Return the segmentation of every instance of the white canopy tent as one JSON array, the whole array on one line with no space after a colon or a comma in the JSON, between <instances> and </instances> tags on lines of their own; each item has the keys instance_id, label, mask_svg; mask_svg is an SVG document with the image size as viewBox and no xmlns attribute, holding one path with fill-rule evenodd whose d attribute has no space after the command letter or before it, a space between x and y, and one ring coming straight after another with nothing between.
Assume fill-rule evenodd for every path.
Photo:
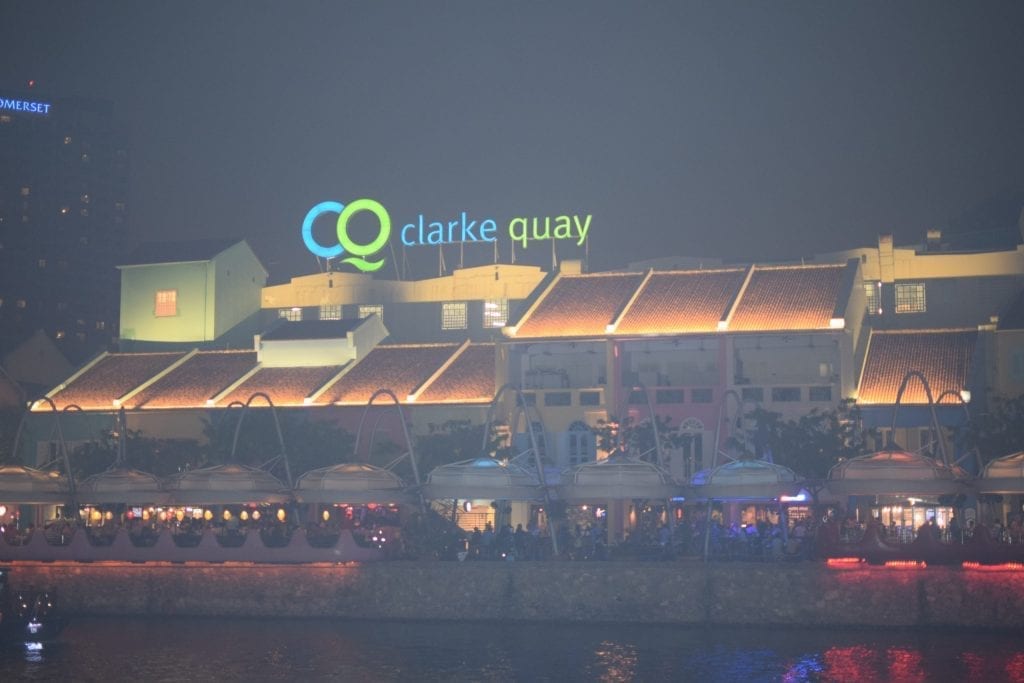
<instances>
[{"instance_id":1,"label":"white canopy tent","mask_svg":"<svg viewBox=\"0 0 1024 683\"><path fill-rule=\"evenodd\" d=\"M277 504L289 502L291 496L290 492L281 481L264 470L244 465L226 464L188 471L173 476L165 481L164 487L168 494L170 503L178 505L226 505L249 504Z\"/></svg>"},{"instance_id":2,"label":"white canopy tent","mask_svg":"<svg viewBox=\"0 0 1024 683\"><path fill-rule=\"evenodd\" d=\"M300 476L296 483L295 497L299 503L322 504L347 503L359 505L369 503L396 503L411 504L416 502L414 497L406 493L406 486L400 477L390 470L363 463L344 463L338 465L312 470Z\"/></svg>"}]
</instances>

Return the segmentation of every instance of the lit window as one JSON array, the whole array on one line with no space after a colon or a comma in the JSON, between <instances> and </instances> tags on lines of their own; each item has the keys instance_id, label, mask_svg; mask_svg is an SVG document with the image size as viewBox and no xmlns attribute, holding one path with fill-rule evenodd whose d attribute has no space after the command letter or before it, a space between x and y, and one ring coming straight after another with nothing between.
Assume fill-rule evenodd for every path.
<instances>
[{"instance_id":1,"label":"lit window","mask_svg":"<svg viewBox=\"0 0 1024 683\"><path fill-rule=\"evenodd\" d=\"M155 317L168 317L177 315L177 290L158 290L155 295Z\"/></svg>"},{"instance_id":2,"label":"lit window","mask_svg":"<svg viewBox=\"0 0 1024 683\"><path fill-rule=\"evenodd\" d=\"M46 269L47 263L46 259L38 259L37 264L38 268L42 269Z\"/></svg>"},{"instance_id":3,"label":"lit window","mask_svg":"<svg viewBox=\"0 0 1024 683\"><path fill-rule=\"evenodd\" d=\"M116 211L120 212L124 212L126 209L126 204L123 202L115 202L114 206Z\"/></svg>"},{"instance_id":4,"label":"lit window","mask_svg":"<svg viewBox=\"0 0 1024 683\"><path fill-rule=\"evenodd\" d=\"M95 326L97 330L104 330L106 326L105 321L96 321Z\"/></svg>"},{"instance_id":5,"label":"lit window","mask_svg":"<svg viewBox=\"0 0 1024 683\"><path fill-rule=\"evenodd\" d=\"M57 330L55 334L55 338L58 340L64 339L66 335L64 331L62 330Z\"/></svg>"},{"instance_id":6,"label":"lit window","mask_svg":"<svg viewBox=\"0 0 1024 683\"><path fill-rule=\"evenodd\" d=\"M85 333L83 332L77 332L75 336L76 336L77 341L81 342L85 342L87 337Z\"/></svg>"},{"instance_id":7,"label":"lit window","mask_svg":"<svg viewBox=\"0 0 1024 683\"><path fill-rule=\"evenodd\" d=\"M87 163L90 161L90 157L88 153L83 153L81 156L81 160L83 163Z\"/></svg>"},{"instance_id":8,"label":"lit window","mask_svg":"<svg viewBox=\"0 0 1024 683\"><path fill-rule=\"evenodd\" d=\"M28 306L26 300L22 299L18 299L16 302L16 307L20 309L24 309Z\"/></svg>"},{"instance_id":9,"label":"lit window","mask_svg":"<svg viewBox=\"0 0 1024 683\"><path fill-rule=\"evenodd\" d=\"M506 324L508 316L508 299L490 299L483 302L483 328L501 328Z\"/></svg>"},{"instance_id":10,"label":"lit window","mask_svg":"<svg viewBox=\"0 0 1024 683\"><path fill-rule=\"evenodd\" d=\"M81 195L80 199L81 203L85 204L89 204L90 202L90 198L89 194L85 193Z\"/></svg>"},{"instance_id":11,"label":"lit window","mask_svg":"<svg viewBox=\"0 0 1024 683\"><path fill-rule=\"evenodd\" d=\"M12 117L8 115L4 115L0 116L0 124L7 124L11 123L12 119Z\"/></svg>"},{"instance_id":12,"label":"lit window","mask_svg":"<svg viewBox=\"0 0 1024 683\"><path fill-rule=\"evenodd\" d=\"M442 304L442 317L441 326L442 330L458 330L467 328L467 307L465 302L446 302Z\"/></svg>"},{"instance_id":13,"label":"lit window","mask_svg":"<svg viewBox=\"0 0 1024 683\"><path fill-rule=\"evenodd\" d=\"M911 284L895 284L895 313L919 313L926 312L926 304L925 283L915 283Z\"/></svg>"},{"instance_id":14,"label":"lit window","mask_svg":"<svg viewBox=\"0 0 1024 683\"><path fill-rule=\"evenodd\" d=\"M320 307L319 316L320 320L340 320L342 316L342 309L341 305L335 304L328 305L321 305Z\"/></svg>"},{"instance_id":15,"label":"lit window","mask_svg":"<svg viewBox=\"0 0 1024 683\"><path fill-rule=\"evenodd\" d=\"M363 319L372 315L376 315L383 321L383 305L360 305L358 308L358 318Z\"/></svg>"},{"instance_id":16,"label":"lit window","mask_svg":"<svg viewBox=\"0 0 1024 683\"><path fill-rule=\"evenodd\" d=\"M31 188L27 186L24 186L20 188L20 195L23 196L30 196L31 192Z\"/></svg>"},{"instance_id":17,"label":"lit window","mask_svg":"<svg viewBox=\"0 0 1024 683\"><path fill-rule=\"evenodd\" d=\"M876 281L863 283L864 291L866 299L866 310L869 315L880 315L882 312L880 291L881 293L881 283Z\"/></svg>"},{"instance_id":18,"label":"lit window","mask_svg":"<svg viewBox=\"0 0 1024 683\"><path fill-rule=\"evenodd\" d=\"M67 215L69 212L69 207L64 206L66 207L61 207L60 212L61 215Z\"/></svg>"},{"instance_id":19,"label":"lit window","mask_svg":"<svg viewBox=\"0 0 1024 683\"><path fill-rule=\"evenodd\" d=\"M293 308L279 309L278 314L280 318L293 322L302 320L302 309L298 307L291 307Z\"/></svg>"},{"instance_id":20,"label":"lit window","mask_svg":"<svg viewBox=\"0 0 1024 683\"><path fill-rule=\"evenodd\" d=\"M59 311L63 311L67 310L68 306L67 302L58 302L56 306L58 312Z\"/></svg>"},{"instance_id":21,"label":"lit window","mask_svg":"<svg viewBox=\"0 0 1024 683\"><path fill-rule=\"evenodd\" d=\"M89 214L89 209L84 207L80 209L80 215L84 217L88 216Z\"/></svg>"},{"instance_id":22,"label":"lit window","mask_svg":"<svg viewBox=\"0 0 1024 683\"><path fill-rule=\"evenodd\" d=\"M64 140L64 144L66 145L71 144L72 140L72 137L70 136L65 136Z\"/></svg>"}]
</instances>

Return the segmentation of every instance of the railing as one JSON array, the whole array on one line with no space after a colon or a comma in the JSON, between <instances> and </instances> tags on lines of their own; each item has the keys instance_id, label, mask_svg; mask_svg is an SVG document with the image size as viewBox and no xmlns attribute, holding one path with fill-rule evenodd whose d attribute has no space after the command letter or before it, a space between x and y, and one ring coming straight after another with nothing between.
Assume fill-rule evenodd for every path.
<instances>
[{"instance_id":1,"label":"railing","mask_svg":"<svg viewBox=\"0 0 1024 683\"><path fill-rule=\"evenodd\" d=\"M56 536L36 530L20 545L13 545L6 540L0 540L0 561L72 561L85 562L108 561L147 562L242 562L265 563L363 562L386 559L388 552L377 542L358 543L351 530L341 530L335 534L315 534L308 537L306 529L296 529L276 542L257 531L233 534L207 529L195 534L173 533L169 528L154 534L152 542L141 534L133 534L123 527L99 543L97 535L90 535L87 529L77 528ZM394 543L396 539L390 539L385 543Z\"/></svg>"}]
</instances>

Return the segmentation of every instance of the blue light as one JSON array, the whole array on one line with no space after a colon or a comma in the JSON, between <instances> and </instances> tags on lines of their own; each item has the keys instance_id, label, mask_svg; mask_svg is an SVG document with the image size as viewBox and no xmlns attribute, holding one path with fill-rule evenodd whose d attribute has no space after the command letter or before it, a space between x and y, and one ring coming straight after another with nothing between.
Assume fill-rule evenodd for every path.
<instances>
[{"instance_id":1,"label":"blue light","mask_svg":"<svg viewBox=\"0 0 1024 683\"><path fill-rule=\"evenodd\" d=\"M325 201L314 206L305 216L302 227L302 235L305 245L314 255L324 258L335 258L345 252L341 244L336 244L330 247L325 247L314 240L312 232L314 222L321 214L331 212L339 214L343 211L345 205L334 201Z\"/></svg>"}]
</instances>

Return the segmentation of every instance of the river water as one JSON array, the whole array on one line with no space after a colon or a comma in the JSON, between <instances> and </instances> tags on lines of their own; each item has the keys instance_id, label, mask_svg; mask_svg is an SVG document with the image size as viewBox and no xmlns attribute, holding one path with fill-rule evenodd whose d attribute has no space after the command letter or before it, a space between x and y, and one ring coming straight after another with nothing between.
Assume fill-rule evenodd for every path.
<instances>
[{"instance_id":1,"label":"river water","mask_svg":"<svg viewBox=\"0 0 1024 683\"><path fill-rule=\"evenodd\" d=\"M957 681L983 683L1024 680L1024 641L1021 634L884 630L705 628L624 624L528 624L449 622L362 622L331 620L288 620L83 618L72 620L57 642L38 645L7 644L0 652L0 680L137 681L240 681L332 679L342 681L695 681L707 682L762 681Z\"/></svg>"}]
</instances>

